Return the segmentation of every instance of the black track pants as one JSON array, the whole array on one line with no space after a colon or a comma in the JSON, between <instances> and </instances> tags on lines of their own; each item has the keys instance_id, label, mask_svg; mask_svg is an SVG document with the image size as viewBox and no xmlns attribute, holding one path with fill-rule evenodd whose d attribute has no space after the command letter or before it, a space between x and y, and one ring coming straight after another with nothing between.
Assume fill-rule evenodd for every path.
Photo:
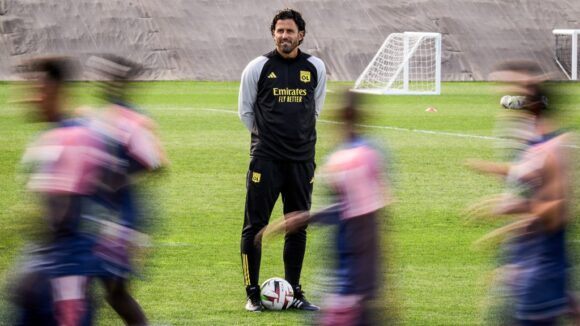
<instances>
[{"instance_id":1,"label":"black track pants","mask_svg":"<svg viewBox=\"0 0 580 326\"><path fill-rule=\"evenodd\" d=\"M315 162L299 162L273 161L257 158L253 158L250 163L247 179L247 189L244 224L242 232L241 247L242 264L245 286L258 285L261 255L261 246L254 243L255 235L268 224L272 210L280 194L282 195L284 214L296 211L305 211L310 209L315 166ZM300 231L285 236L284 254L285 278L291 285L295 286L299 284L300 277L306 244L306 226Z\"/></svg>"}]
</instances>

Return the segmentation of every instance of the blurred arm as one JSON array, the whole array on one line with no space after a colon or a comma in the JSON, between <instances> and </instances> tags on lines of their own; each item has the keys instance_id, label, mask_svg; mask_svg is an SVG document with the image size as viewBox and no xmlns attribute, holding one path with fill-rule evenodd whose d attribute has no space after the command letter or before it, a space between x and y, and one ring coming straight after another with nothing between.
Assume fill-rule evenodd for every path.
<instances>
[{"instance_id":1,"label":"blurred arm","mask_svg":"<svg viewBox=\"0 0 580 326\"><path fill-rule=\"evenodd\" d=\"M332 224L339 224L341 217L342 206L340 203L336 203L329 206L311 215L310 218L309 223Z\"/></svg>"},{"instance_id":2,"label":"blurred arm","mask_svg":"<svg viewBox=\"0 0 580 326\"><path fill-rule=\"evenodd\" d=\"M553 151L548 156L544 168L544 173L546 184L538 195L539 199L535 201L531 204L532 208L532 214L543 220L545 226L550 230L555 231L564 225L569 218L568 207L569 196L568 191L568 168L562 153Z\"/></svg>"},{"instance_id":3,"label":"blurred arm","mask_svg":"<svg viewBox=\"0 0 580 326\"><path fill-rule=\"evenodd\" d=\"M152 130L139 126L139 128L135 128L129 140L127 145L130 157L139 165L136 167L131 167L131 170L138 171L143 169L151 171L159 170L159 169L168 164L162 144L158 138Z\"/></svg>"},{"instance_id":4,"label":"blurred arm","mask_svg":"<svg viewBox=\"0 0 580 326\"><path fill-rule=\"evenodd\" d=\"M340 222L342 206L338 203L337 204L333 204L313 214L307 211L303 211L291 212L272 222L262 229L255 237L255 242L259 243L263 237L271 237L285 233L292 233L304 226L311 223L332 224L336 224Z\"/></svg>"},{"instance_id":5,"label":"blurred arm","mask_svg":"<svg viewBox=\"0 0 580 326\"><path fill-rule=\"evenodd\" d=\"M499 163L487 161L471 159L473 160L467 160L466 165L470 168L479 172L498 175L505 176L509 173L510 165L506 163Z\"/></svg>"},{"instance_id":6,"label":"blurred arm","mask_svg":"<svg viewBox=\"0 0 580 326\"><path fill-rule=\"evenodd\" d=\"M286 214L283 217L276 220L267 225L261 230L256 234L254 241L256 244L260 243L263 237L273 237L285 233L291 233L295 231L299 228L309 223L310 215L308 211L299 211Z\"/></svg>"}]
</instances>

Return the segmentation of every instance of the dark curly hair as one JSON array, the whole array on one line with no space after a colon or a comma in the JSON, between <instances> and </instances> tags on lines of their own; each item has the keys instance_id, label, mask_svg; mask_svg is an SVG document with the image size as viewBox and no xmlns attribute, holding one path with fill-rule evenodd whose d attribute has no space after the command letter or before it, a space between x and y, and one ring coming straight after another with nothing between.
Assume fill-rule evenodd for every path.
<instances>
[{"instance_id":1,"label":"dark curly hair","mask_svg":"<svg viewBox=\"0 0 580 326\"><path fill-rule=\"evenodd\" d=\"M276 24L278 20L282 20L293 19L296 24L298 28L298 31L302 31L305 36L306 32L306 24L300 12L294 10L289 8L287 8L278 12L274 17L271 24L271 32L273 36L275 30ZM299 43L300 44L302 43L302 39Z\"/></svg>"},{"instance_id":2,"label":"dark curly hair","mask_svg":"<svg viewBox=\"0 0 580 326\"><path fill-rule=\"evenodd\" d=\"M46 79L60 84L73 79L76 72L75 62L71 58L54 56L55 57L46 57L36 58L25 62L23 67L18 67L25 73L38 73L43 74Z\"/></svg>"}]
</instances>

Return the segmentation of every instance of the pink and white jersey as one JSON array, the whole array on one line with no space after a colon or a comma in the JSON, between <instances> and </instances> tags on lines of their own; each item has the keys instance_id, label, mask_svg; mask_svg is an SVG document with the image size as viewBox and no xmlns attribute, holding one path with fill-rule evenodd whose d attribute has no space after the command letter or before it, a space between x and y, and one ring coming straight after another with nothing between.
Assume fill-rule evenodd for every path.
<instances>
[{"instance_id":1,"label":"pink and white jersey","mask_svg":"<svg viewBox=\"0 0 580 326\"><path fill-rule=\"evenodd\" d=\"M160 143L154 132L154 122L145 115L119 105L112 105L106 112L102 118L98 120L96 128L107 135L123 146L131 157L147 169L153 170L163 166L163 155Z\"/></svg>"},{"instance_id":2,"label":"pink and white jersey","mask_svg":"<svg viewBox=\"0 0 580 326\"><path fill-rule=\"evenodd\" d=\"M386 205L387 199L385 180L383 181L382 159L381 155L378 151L367 145L360 145L352 148L342 149L332 154L323 168L323 177L337 193L344 207L342 218L351 218L367 214L380 209Z\"/></svg>"},{"instance_id":3,"label":"pink and white jersey","mask_svg":"<svg viewBox=\"0 0 580 326\"><path fill-rule=\"evenodd\" d=\"M547 192L546 183L550 181L545 179L549 174L544 171L548 157L552 156L558 166L559 173L566 173L570 170L569 166L567 149L568 143L567 134L557 134L542 140L530 146L524 151L519 160L512 164L506 179L507 184L510 188L510 192L523 200L527 200L531 198L540 196L545 200L549 193L560 193L555 189L551 189ZM568 186L567 181L570 180L570 176L566 175L561 183L565 190ZM506 205L515 199L507 197Z\"/></svg>"},{"instance_id":4,"label":"pink and white jersey","mask_svg":"<svg viewBox=\"0 0 580 326\"><path fill-rule=\"evenodd\" d=\"M31 191L55 194L90 194L94 189L102 168L110 164L110 157L104 149L101 141L84 125L61 127L50 130L42 134L40 138L27 149L23 158L23 163L33 165L27 186Z\"/></svg>"}]
</instances>

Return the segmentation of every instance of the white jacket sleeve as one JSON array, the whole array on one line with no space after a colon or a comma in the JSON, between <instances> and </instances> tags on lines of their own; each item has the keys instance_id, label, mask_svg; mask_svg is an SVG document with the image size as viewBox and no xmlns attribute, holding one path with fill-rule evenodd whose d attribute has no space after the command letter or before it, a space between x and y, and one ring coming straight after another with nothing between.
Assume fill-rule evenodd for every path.
<instances>
[{"instance_id":1,"label":"white jacket sleeve","mask_svg":"<svg viewBox=\"0 0 580 326\"><path fill-rule=\"evenodd\" d=\"M326 93L326 71L325 66L322 60L316 57L312 56L308 60L316 67L318 76L318 81L317 86L315 90L315 102L316 118L318 118L321 112L324 105Z\"/></svg>"},{"instance_id":2,"label":"white jacket sleeve","mask_svg":"<svg viewBox=\"0 0 580 326\"><path fill-rule=\"evenodd\" d=\"M263 67L268 58L260 56L249 63L242 73L238 101L238 114L240 119L247 129L251 131L254 124L254 111L253 111L257 96L257 91L258 81Z\"/></svg>"}]
</instances>

